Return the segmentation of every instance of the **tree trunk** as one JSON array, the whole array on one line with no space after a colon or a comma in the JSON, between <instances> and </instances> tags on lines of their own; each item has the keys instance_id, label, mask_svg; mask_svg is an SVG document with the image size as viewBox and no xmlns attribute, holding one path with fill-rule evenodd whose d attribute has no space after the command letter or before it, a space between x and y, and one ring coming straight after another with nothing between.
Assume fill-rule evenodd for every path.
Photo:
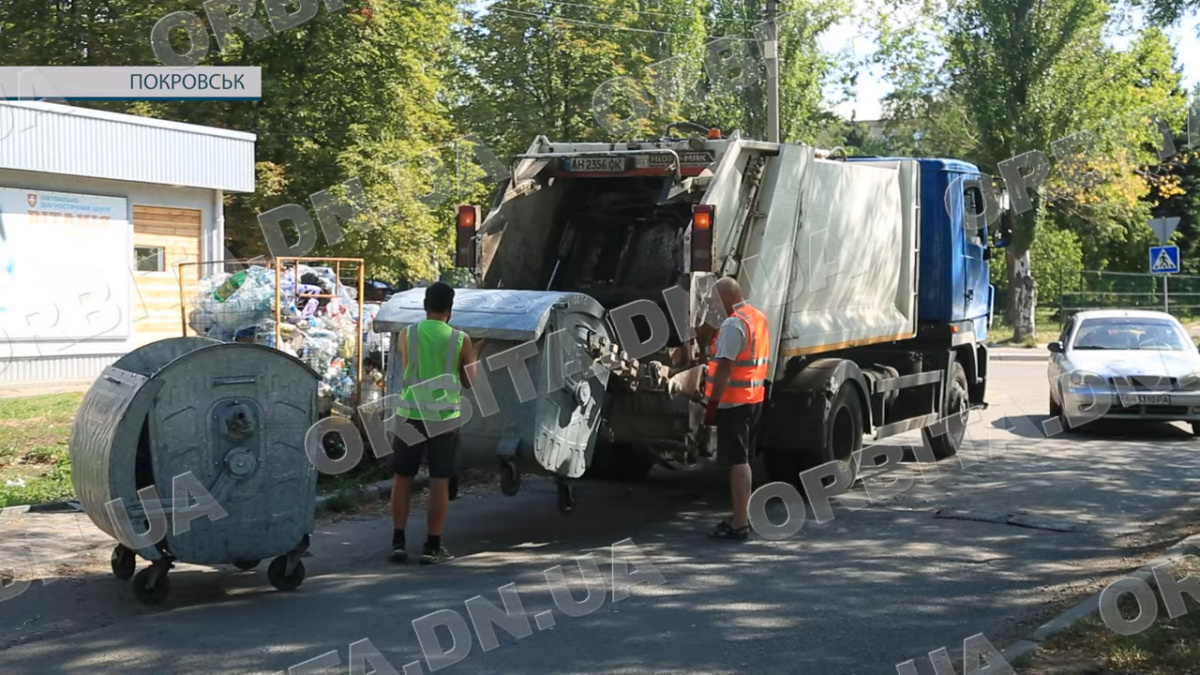
<instances>
[{"instance_id":1,"label":"tree trunk","mask_svg":"<svg viewBox=\"0 0 1200 675\"><path fill-rule=\"evenodd\" d=\"M1014 328L1013 342L1023 342L1035 335L1035 308L1036 304L1035 285L1031 270L1031 258L1029 250L1018 253L1010 247L1006 252L1008 285L1007 320Z\"/></svg>"}]
</instances>

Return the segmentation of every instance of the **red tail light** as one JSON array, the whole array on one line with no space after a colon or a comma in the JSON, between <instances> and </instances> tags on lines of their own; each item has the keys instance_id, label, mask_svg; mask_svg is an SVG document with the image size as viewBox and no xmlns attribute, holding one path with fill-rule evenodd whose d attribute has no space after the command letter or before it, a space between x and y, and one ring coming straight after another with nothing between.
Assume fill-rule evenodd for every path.
<instances>
[{"instance_id":1,"label":"red tail light","mask_svg":"<svg viewBox=\"0 0 1200 675\"><path fill-rule=\"evenodd\" d=\"M456 245L455 266L461 268L475 268L475 238L479 212L479 207L471 205L460 205L458 209L456 228Z\"/></svg>"},{"instance_id":2,"label":"red tail light","mask_svg":"<svg viewBox=\"0 0 1200 675\"><path fill-rule=\"evenodd\" d=\"M691 272L712 272L712 248L713 244L712 227L714 211L712 205L693 205L693 212L691 242Z\"/></svg>"}]
</instances>

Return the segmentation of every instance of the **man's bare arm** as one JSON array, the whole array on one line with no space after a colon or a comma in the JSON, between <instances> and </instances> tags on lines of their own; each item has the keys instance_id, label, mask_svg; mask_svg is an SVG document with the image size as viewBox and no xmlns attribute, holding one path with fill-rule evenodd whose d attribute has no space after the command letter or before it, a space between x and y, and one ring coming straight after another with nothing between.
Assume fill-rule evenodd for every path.
<instances>
[{"instance_id":1,"label":"man's bare arm","mask_svg":"<svg viewBox=\"0 0 1200 675\"><path fill-rule=\"evenodd\" d=\"M470 389L478 376L478 357L487 341L482 339L477 343L473 343L469 336L464 335L464 339L460 352L460 363L459 370L460 380L465 388Z\"/></svg>"}]
</instances>

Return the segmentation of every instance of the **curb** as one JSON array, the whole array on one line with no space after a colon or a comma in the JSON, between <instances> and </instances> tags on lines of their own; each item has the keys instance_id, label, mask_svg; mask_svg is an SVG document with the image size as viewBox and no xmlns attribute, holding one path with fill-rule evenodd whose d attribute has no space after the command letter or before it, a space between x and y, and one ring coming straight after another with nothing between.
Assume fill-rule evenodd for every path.
<instances>
[{"instance_id":1,"label":"curb","mask_svg":"<svg viewBox=\"0 0 1200 675\"><path fill-rule=\"evenodd\" d=\"M1047 358L1044 354L1034 349L1028 349L1029 354L1021 353L1027 350L1016 351L1005 353L998 353L992 350L989 354L989 360L1004 361L1046 362Z\"/></svg>"},{"instance_id":2,"label":"curb","mask_svg":"<svg viewBox=\"0 0 1200 675\"><path fill-rule=\"evenodd\" d=\"M1020 657L1033 654L1039 650L1042 643L1069 628L1079 621L1098 612L1102 590L1078 603L1036 629L1027 638L1020 640L1001 652L1001 657L1009 664ZM1147 582L1153 578L1153 568L1181 557L1200 553L1200 535L1192 535L1169 547L1165 552L1134 571L1126 574L1123 578L1136 578ZM1002 670L993 671L990 664L980 672L984 675L994 672L1010 672Z\"/></svg>"},{"instance_id":3,"label":"curb","mask_svg":"<svg viewBox=\"0 0 1200 675\"><path fill-rule=\"evenodd\" d=\"M380 501L390 498L393 484L393 480L383 480L371 484L321 495L316 498L315 507L317 516L329 511L329 503L339 499L345 499L357 505L374 501ZM84 513L77 500L70 500L33 505L23 505L1 508L0 515L14 515L28 512L32 513L47 512ZM428 488L428 477L423 475L419 475L413 479L413 491Z\"/></svg>"},{"instance_id":4,"label":"curb","mask_svg":"<svg viewBox=\"0 0 1200 675\"><path fill-rule=\"evenodd\" d=\"M330 502L343 499L348 500L355 505L384 500L390 498L394 480L383 480L371 484L318 496L316 500L316 515L321 515L329 511ZM419 475L413 479L412 489L416 491L426 488L428 484L428 476Z\"/></svg>"}]
</instances>

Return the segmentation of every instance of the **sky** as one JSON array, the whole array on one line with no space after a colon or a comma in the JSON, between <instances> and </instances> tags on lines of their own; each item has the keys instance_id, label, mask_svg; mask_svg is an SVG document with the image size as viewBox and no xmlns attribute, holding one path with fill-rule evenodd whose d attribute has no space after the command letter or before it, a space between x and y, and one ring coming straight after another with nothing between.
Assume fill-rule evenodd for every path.
<instances>
[{"instance_id":1,"label":"sky","mask_svg":"<svg viewBox=\"0 0 1200 675\"><path fill-rule=\"evenodd\" d=\"M1200 26L1200 13L1193 12L1167 31L1176 47L1177 63L1183 68L1185 90L1190 92L1200 79L1200 38L1196 35ZM843 117L861 120L876 120L882 117L881 100L892 88L875 73L863 72L859 76L856 99L832 105L833 110ZM822 48L828 51L837 51L850 48L857 57L869 56L877 47L868 35L863 35L862 20L856 16L838 24L819 38ZM1119 49L1127 47L1131 40L1131 36L1115 36L1109 39L1110 44ZM1130 17L1135 26L1140 26L1144 19L1139 12ZM856 5L865 9L865 1L856 0Z\"/></svg>"}]
</instances>

